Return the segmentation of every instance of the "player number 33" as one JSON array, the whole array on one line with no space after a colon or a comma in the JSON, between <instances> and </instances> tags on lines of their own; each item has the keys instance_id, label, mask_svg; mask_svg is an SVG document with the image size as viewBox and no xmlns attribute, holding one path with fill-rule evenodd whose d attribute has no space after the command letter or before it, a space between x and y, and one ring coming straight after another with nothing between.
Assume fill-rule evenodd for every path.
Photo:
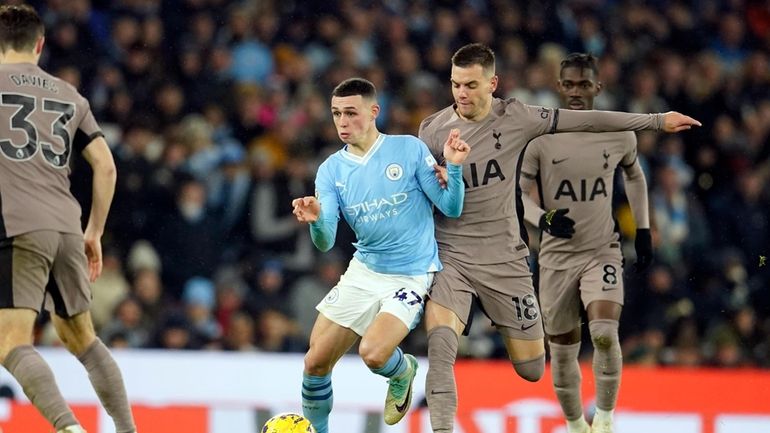
<instances>
[{"instance_id":1,"label":"player number 33","mask_svg":"<svg viewBox=\"0 0 770 433\"><path fill-rule=\"evenodd\" d=\"M75 106L69 103L48 99L43 99L43 111L59 114L50 126L52 133L60 138L64 149L62 153L58 153L53 150L53 144L41 142L38 148L38 128L28 120L29 115L36 109L36 99L28 95L5 93L0 98L0 105L4 106L19 107L11 117L10 124L12 129L24 131L27 138L25 143L14 143L8 139L0 139L0 149L7 158L16 161L25 161L31 159L41 147L45 160L51 165L57 168L67 167L71 146L71 137L65 127L75 114Z\"/></svg>"}]
</instances>

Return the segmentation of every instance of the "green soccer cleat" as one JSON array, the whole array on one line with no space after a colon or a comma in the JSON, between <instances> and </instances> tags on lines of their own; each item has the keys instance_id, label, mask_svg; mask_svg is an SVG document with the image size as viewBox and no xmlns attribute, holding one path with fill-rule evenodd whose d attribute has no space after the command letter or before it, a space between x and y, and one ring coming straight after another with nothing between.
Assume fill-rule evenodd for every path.
<instances>
[{"instance_id":1,"label":"green soccer cleat","mask_svg":"<svg viewBox=\"0 0 770 433\"><path fill-rule=\"evenodd\" d=\"M412 394L412 385L417 372L418 364L416 358L410 354L405 354L404 357L409 364L406 371L398 378L393 377L389 379L389 386L385 404L384 419L387 425L393 425L399 422L406 414L411 404Z\"/></svg>"}]
</instances>

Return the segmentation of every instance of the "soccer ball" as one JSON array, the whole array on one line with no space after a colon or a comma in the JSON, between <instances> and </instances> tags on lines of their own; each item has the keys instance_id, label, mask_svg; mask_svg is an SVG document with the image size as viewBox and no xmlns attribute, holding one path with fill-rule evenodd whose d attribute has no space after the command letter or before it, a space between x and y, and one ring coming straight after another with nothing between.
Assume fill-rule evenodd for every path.
<instances>
[{"instance_id":1,"label":"soccer ball","mask_svg":"<svg viewBox=\"0 0 770 433\"><path fill-rule=\"evenodd\" d=\"M316 433L315 429L311 424L304 416L294 413L282 413L274 416L267 421L261 430L261 433Z\"/></svg>"}]
</instances>

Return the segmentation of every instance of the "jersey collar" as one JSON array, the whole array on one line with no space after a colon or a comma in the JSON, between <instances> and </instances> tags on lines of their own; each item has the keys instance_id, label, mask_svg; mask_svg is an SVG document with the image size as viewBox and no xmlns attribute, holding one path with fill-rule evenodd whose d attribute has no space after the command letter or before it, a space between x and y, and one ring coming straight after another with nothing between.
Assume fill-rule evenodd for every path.
<instances>
[{"instance_id":1,"label":"jersey collar","mask_svg":"<svg viewBox=\"0 0 770 433\"><path fill-rule=\"evenodd\" d=\"M367 163L379 148L384 140L386 134L380 133L374 143L366 153L362 156L358 156L353 154L347 150L347 144L343 149L341 153L344 158L361 165L366 165Z\"/></svg>"}]
</instances>

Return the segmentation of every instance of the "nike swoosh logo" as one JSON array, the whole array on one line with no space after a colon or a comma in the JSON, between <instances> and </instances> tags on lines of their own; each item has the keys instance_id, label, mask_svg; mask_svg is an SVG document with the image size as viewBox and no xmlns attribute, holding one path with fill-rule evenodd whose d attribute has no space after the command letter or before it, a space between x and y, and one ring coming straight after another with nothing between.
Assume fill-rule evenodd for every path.
<instances>
[{"instance_id":1,"label":"nike swoosh logo","mask_svg":"<svg viewBox=\"0 0 770 433\"><path fill-rule=\"evenodd\" d=\"M565 161L569 158L565 158L558 160L554 158L553 160L552 158L552 163L555 165Z\"/></svg>"},{"instance_id":2,"label":"nike swoosh logo","mask_svg":"<svg viewBox=\"0 0 770 433\"><path fill-rule=\"evenodd\" d=\"M536 322L529 325L522 325L521 330L524 331L525 331L531 328L536 325Z\"/></svg>"},{"instance_id":3,"label":"nike swoosh logo","mask_svg":"<svg viewBox=\"0 0 770 433\"><path fill-rule=\"evenodd\" d=\"M395 407L398 412L404 412L406 411L408 407L408 403L410 402L410 398L412 390L411 386L410 386L403 404L401 405L396 405Z\"/></svg>"}]
</instances>

